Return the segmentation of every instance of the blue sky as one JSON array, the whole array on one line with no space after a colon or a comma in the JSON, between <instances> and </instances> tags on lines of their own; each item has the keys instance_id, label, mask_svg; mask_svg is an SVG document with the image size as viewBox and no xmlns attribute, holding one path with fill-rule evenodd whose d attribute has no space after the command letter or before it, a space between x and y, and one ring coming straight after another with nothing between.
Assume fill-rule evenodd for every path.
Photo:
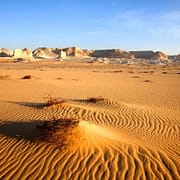
<instances>
[{"instance_id":1,"label":"blue sky","mask_svg":"<svg viewBox=\"0 0 180 180\"><path fill-rule=\"evenodd\" d=\"M33 49L43 46L52 47L58 47L77 46L84 49L97 49L118 48L128 50L160 50L170 54L175 54L180 53L180 0L106 0L68 0L64 1L58 0L1 0L0 6L1 6L0 14L1 20L0 32L1 36L0 41L0 47L5 47L10 49L27 47Z\"/></svg>"}]
</instances>

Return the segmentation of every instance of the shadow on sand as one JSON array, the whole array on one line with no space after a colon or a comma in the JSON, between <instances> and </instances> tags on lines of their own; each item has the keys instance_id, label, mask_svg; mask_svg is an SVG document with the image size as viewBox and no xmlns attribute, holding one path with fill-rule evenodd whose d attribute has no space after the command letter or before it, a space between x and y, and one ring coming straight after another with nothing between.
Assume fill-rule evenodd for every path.
<instances>
[{"instance_id":1,"label":"shadow on sand","mask_svg":"<svg viewBox=\"0 0 180 180\"><path fill-rule=\"evenodd\" d=\"M7 135L5 136L16 138L23 138L27 140L32 140L39 136L40 134L36 126L42 122L44 121L30 121L24 122L26 121L17 122L9 121L7 122L1 122L0 125L0 134Z\"/></svg>"},{"instance_id":2,"label":"shadow on sand","mask_svg":"<svg viewBox=\"0 0 180 180\"><path fill-rule=\"evenodd\" d=\"M78 121L73 119L58 119L60 120L39 121L30 121L24 122L26 121L20 122L12 122L14 121L6 122L0 122L0 134L10 137L18 139L22 139L29 140L33 142L46 142L52 144L58 145L59 148L70 146L77 143L81 137L81 135Z\"/></svg>"}]
</instances>

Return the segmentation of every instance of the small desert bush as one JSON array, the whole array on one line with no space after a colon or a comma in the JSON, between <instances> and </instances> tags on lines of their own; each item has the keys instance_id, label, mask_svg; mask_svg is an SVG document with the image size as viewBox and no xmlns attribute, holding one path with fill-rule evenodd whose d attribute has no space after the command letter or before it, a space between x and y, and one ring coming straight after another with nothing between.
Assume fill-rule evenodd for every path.
<instances>
[{"instance_id":1,"label":"small desert bush","mask_svg":"<svg viewBox=\"0 0 180 180\"><path fill-rule=\"evenodd\" d=\"M0 80L9 80L10 78L10 76L8 75L0 75Z\"/></svg>"},{"instance_id":2,"label":"small desert bush","mask_svg":"<svg viewBox=\"0 0 180 180\"><path fill-rule=\"evenodd\" d=\"M131 78L141 78L138 76L134 76Z\"/></svg>"},{"instance_id":3,"label":"small desert bush","mask_svg":"<svg viewBox=\"0 0 180 180\"><path fill-rule=\"evenodd\" d=\"M97 103L95 102L106 100L102 97L100 96L98 97L90 97L86 100L91 103Z\"/></svg>"},{"instance_id":4,"label":"small desert bush","mask_svg":"<svg viewBox=\"0 0 180 180\"><path fill-rule=\"evenodd\" d=\"M22 77L22 79L32 79L32 75L24 75L26 76Z\"/></svg>"},{"instance_id":5,"label":"small desert bush","mask_svg":"<svg viewBox=\"0 0 180 180\"><path fill-rule=\"evenodd\" d=\"M119 73L124 71L121 70L115 70L111 72L115 73Z\"/></svg>"},{"instance_id":6,"label":"small desert bush","mask_svg":"<svg viewBox=\"0 0 180 180\"><path fill-rule=\"evenodd\" d=\"M142 82L153 82L150 80L145 80Z\"/></svg>"},{"instance_id":7,"label":"small desert bush","mask_svg":"<svg viewBox=\"0 0 180 180\"><path fill-rule=\"evenodd\" d=\"M39 130L39 136L35 138L35 140L42 141L58 145L59 147L60 148L65 147L70 145L74 142L78 140L77 139L75 136L77 132L76 133L79 123L79 121L75 119L53 119L55 120L44 121L40 124L35 127Z\"/></svg>"},{"instance_id":8,"label":"small desert bush","mask_svg":"<svg viewBox=\"0 0 180 180\"><path fill-rule=\"evenodd\" d=\"M65 101L66 100L61 97L57 97L55 98L49 95L49 96L45 98L48 98L47 103L46 102L45 106L50 106L58 104L61 104L65 102Z\"/></svg>"},{"instance_id":9,"label":"small desert bush","mask_svg":"<svg viewBox=\"0 0 180 180\"><path fill-rule=\"evenodd\" d=\"M43 130L43 132L48 131L52 131L56 132L54 131L61 129L63 127L68 127L73 126L80 123L79 122L79 121L75 119L69 118L61 118L59 119L55 119L48 121L43 121L42 124L35 126L38 128L42 130Z\"/></svg>"},{"instance_id":10,"label":"small desert bush","mask_svg":"<svg viewBox=\"0 0 180 180\"><path fill-rule=\"evenodd\" d=\"M57 80L62 80L63 78L62 77L58 77Z\"/></svg>"}]
</instances>

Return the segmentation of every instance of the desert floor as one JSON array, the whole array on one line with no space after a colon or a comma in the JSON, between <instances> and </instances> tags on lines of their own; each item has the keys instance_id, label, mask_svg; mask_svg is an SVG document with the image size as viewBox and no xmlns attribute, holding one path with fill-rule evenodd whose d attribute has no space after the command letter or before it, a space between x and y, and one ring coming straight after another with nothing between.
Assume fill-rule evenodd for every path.
<instances>
[{"instance_id":1,"label":"desert floor","mask_svg":"<svg viewBox=\"0 0 180 180\"><path fill-rule=\"evenodd\" d=\"M143 65L106 65L95 63L87 64L83 63L59 62L38 62L34 63L0 63L0 179L111 179L180 179L180 67L171 65L165 67L152 65L147 66ZM46 121L50 122L59 119L78 120L79 124L72 126L64 126L53 131L49 128L40 129L47 133L45 137L39 138L42 134L39 127ZM50 106L43 106L50 96L52 97L61 97L66 101L61 103ZM89 101L88 98L102 96L104 99L94 102ZM32 79L21 79L26 75L31 75Z\"/></svg>"}]
</instances>

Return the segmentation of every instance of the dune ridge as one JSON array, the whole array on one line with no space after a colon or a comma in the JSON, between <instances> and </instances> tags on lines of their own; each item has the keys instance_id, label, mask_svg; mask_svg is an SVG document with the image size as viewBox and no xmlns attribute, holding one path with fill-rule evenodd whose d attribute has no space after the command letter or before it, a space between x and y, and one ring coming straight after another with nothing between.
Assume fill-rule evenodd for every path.
<instances>
[{"instance_id":1,"label":"dune ridge","mask_svg":"<svg viewBox=\"0 0 180 180\"><path fill-rule=\"evenodd\" d=\"M58 146L44 143L45 142L30 142L23 138L19 140L13 137L1 136L0 140L1 150L1 162L0 179L7 178L12 179L17 177L20 178L56 178L54 179L65 178L70 179L83 178L102 179L104 178L117 179L115 178L124 179L128 178L133 179L133 177L145 179L157 178L162 179L166 177L169 179L178 179L180 171L179 166L179 159L180 155L178 152L179 146L172 140L177 138L180 132L178 123L173 122L172 124L164 117L148 111L148 109L132 108L123 104L107 100L102 101L95 104L77 100L72 101L57 105L53 105L49 107L39 107L38 104L23 104L8 102L0 104L1 111L12 111L5 117L0 117L6 121L6 123L14 118L15 122L46 120L56 117L71 118L81 119L79 127L82 131L81 135L84 139L79 146L68 147L63 150L58 149ZM15 152L16 156L12 156ZM0 131L2 133L1 126Z\"/></svg>"},{"instance_id":2,"label":"dune ridge","mask_svg":"<svg viewBox=\"0 0 180 180\"><path fill-rule=\"evenodd\" d=\"M9 74L10 79L1 79L0 89L0 179L115 179L167 179L178 180L180 177L180 144L179 139L180 135L179 86L179 67L171 67L115 66L60 64L21 64L5 65L0 66L0 74L3 76ZM74 126L62 126L54 132L47 129L47 134L43 137L44 124L49 123L51 126L53 121L62 121L63 125L63 119L68 120L76 120L79 122ZM47 94L55 98L62 97L64 100L52 105L54 103L48 103ZM37 78L23 80L22 77L27 74L31 75ZM133 76L139 76L139 71L148 73L141 73L140 78L132 78L132 74L128 72L134 72ZM103 96L97 102L89 98L96 98L100 95ZM151 80L151 83L144 83L143 80ZM57 81L57 77L63 78ZM154 73L149 73L153 69ZM112 69L119 72L113 72Z\"/></svg>"}]
</instances>

